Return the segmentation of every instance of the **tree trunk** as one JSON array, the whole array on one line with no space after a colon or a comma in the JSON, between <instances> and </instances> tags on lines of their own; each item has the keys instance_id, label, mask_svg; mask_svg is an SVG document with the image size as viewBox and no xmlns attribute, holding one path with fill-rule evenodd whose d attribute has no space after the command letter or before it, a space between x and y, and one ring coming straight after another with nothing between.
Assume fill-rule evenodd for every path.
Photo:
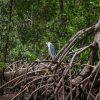
<instances>
[{"instance_id":1,"label":"tree trunk","mask_svg":"<svg viewBox=\"0 0 100 100\"><path fill-rule=\"evenodd\" d=\"M65 25L64 12L64 1L63 0L59 0L59 4L60 12L60 24L61 32L60 30L59 35L61 35L61 36L65 35L65 30L64 32L65 28L66 25ZM63 31L62 32L62 30L63 30Z\"/></svg>"}]
</instances>

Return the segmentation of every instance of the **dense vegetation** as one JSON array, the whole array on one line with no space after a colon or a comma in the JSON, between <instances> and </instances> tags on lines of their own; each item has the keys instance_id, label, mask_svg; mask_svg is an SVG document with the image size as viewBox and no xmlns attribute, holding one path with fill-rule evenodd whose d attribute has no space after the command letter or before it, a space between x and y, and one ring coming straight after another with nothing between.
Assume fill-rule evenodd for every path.
<instances>
[{"instance_id":1,"label":"dense vegetation","mask_svg":"<svg viewBox=\"0 0 100 100\"><path fill-rule=\"evenodd\" d=\"M47 56L47 52L46 43L47 41L51 41L55 46L57 50L58 51L59 51L73 34L79 30L90 26L95 24L100 16L100 0L51 0L4 0L0 0L0 63L5 62L14 61L20 59L22 59L28 61L34 60L37 58L42 58ZM85 40L87 41L91 41L91 37ZM80 42L79 46L83 42Z\"/></svg>"},{"instance_id":2,"label":"dense vegetation","mask_svg":"<svg viewBox=\"0 0 100 100\"><path fill-rule=\"evenodd\" d=\"M4 100L5 96L7 100L54 100L100 100L100 41L100 0L0 0L0 99ZM48 51L46 42L51 41L55 46L57 54L55 57L48 57Z\"/></svg>"}]
</instances>

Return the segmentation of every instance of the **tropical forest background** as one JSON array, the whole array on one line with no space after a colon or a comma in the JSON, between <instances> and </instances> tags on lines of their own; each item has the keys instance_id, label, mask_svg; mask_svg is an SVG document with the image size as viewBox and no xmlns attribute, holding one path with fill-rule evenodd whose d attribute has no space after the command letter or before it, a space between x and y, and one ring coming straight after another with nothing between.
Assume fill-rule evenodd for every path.
<instances>
[{"instance_id":1,"label":"tropical forest background","mask_svg":"<svg viewBox=\"0 0 100 100\"><path fill-rule=\"evenodd\" d=\"M100 16L100 0L0 0L0 61L1 65L4 63L11 62L17 60L32 61L37 59L41 59L45 58L48 54L48 51L46 46L46 42L50 41L51 42L55 45L56 51L57 52L65 45L72 35L76 33L78 31L84 28L86 28L96 24ZM85 38L85 43L84 41L82 42L80 41L77 47L81 46L81 44L87 44L87 42L91 42L91 40L93 41L92 37L87 37L89 38ZM82 57L83 59L85 54L83 54Z\"/></svg>"}]
</instances>

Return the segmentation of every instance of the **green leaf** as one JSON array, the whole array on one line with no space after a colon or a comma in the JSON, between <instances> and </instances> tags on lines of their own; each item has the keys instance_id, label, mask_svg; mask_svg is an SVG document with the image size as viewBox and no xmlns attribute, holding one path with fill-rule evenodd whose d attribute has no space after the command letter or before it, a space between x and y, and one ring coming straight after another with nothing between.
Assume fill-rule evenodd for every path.
<instances>
[{"instance_id":1,"label":"green leaf","mask_svg":"<svg viewBox=\"0 0 100 100\"><path fill-rule=\"evenodd\" d=\"M0 62L0 69L4 68L5 67L5 63L4 62Z\"/></svg>"}]
</instances>

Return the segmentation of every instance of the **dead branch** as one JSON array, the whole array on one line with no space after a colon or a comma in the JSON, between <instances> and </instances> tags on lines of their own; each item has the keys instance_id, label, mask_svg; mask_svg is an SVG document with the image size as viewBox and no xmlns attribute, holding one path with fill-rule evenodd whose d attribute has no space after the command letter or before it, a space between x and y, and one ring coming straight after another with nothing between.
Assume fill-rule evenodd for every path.
<instances>
[{"instance_id":1,"label":"dead branch","mask_svg":"<svg viewBox=\"0 0 100 100\"><path fill-rule=\"evenodd\" d=\"M55 61L49 60L51 59L45 60L41 60L37 59L36 61L29 63L22 61L19 60L7 65L8 66L5 70L4 74L5 80L2 79L3 83L0 80L0 90L4 90L4 94L9 94L9 95L14 92L17 93L11 99L11 100L15 100L20 98L20 97L24 96L25 100L33 100L31 99L38 100L61 100L59 99L68 100L80 100L85 99L89 100L91 97L91 100L96 100L98 99L100 90L98 89L100 82L100 77L99 73L100 67L100 63L98 55L99 46L100 42L100 20L97 24L91 27L84 29L81 30L74 35L65 45L59 52L56 56ZM81 48L77 48L77 49L73 51L73 47L77 47L78 41L84 41L84 37L88 36L89 35L94 36L94 39L91 44L87 42L87 46L82 44ZM89 53L85 56L87 56L87 59L82 61L79 65L80 66L84 66L78 74L75 70L77 66L77 60L81 61L80 55L85 52L85 51ZM2 70L0 73L0 77L3 78L1 77L2 73ZM94 32L95 36L92 34L90 34ZM64 58L68 57L67 58L67 59Z\"/></svg>"}]
</instances>

